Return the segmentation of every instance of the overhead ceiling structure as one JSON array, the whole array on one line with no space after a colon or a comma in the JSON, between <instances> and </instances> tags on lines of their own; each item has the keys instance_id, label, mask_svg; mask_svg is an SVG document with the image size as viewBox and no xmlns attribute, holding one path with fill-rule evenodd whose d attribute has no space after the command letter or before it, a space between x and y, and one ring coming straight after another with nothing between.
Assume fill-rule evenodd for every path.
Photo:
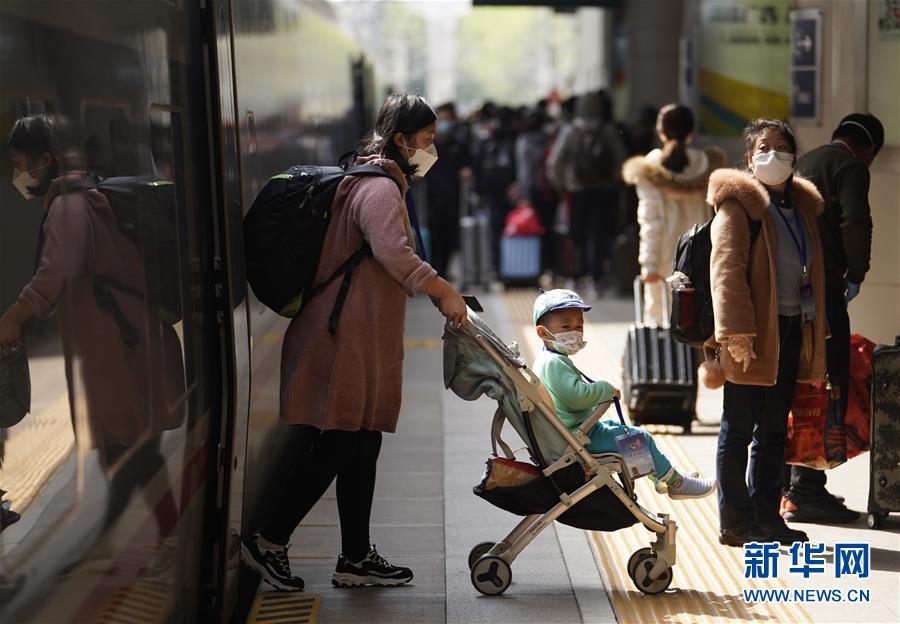
<instances>
[{"instance_id":1,"label":"overhead ceiling structure","mask_svg":"<svg viewBox=\"0 0 900 624\"><path fill-rule=\"evenodd\" d=\"M473 0L473 6L536 6L549 7L562 10L573 10L583 7L608 8L619 8L625 5L625 0Z\"/></svg>"}]
</instances>

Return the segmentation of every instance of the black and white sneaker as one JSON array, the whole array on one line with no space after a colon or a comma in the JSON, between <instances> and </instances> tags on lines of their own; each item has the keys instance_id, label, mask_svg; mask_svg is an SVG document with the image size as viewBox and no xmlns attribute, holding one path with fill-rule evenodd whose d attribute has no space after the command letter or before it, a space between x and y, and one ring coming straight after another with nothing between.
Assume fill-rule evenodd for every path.
<instances>
[{"instance_id":1,"label":"black and white sneaker","mask_svg":"<svg viewBox=\"0 0 900 624\"><path fill-rule=\"evenodd\" d=\"M302 591L304 587L304 582L301 577L293 576L292 577L287 552L289 545L274 551L260 550L258 543L259 533L257 532L249 540L242 540L241 547L241 559L249 567L258 572L265 581L277 589L288 591Z\"/></svg>"},{"instance_id":2,"label":"black and white sneaker","mask_svg":"<svg viewBox=\"0 0 900 624\"><path fill-rule=\"evenodd\" d=\"M405 584L412 580L413 574L411 569L392 565L378 554L374 545L372 545L366 557L358 563L350 562L342 553L339 557L332 582L335 587L388 586L397 586Z\"/></svg>"}]
</instances>

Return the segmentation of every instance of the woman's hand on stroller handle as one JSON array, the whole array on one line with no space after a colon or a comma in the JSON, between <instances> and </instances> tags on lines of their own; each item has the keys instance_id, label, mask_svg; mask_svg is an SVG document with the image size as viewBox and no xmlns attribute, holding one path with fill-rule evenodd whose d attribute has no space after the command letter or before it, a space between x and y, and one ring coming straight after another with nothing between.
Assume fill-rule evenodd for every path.
<instances>
[{"instance_id":1,"label":"woman's hand on stroller handle","mask_svg":"<svg viewBox=\"0 0 900 624\"><path fill-rule=\"evenodd\" d=\"M429 296L440 312L453 327L464 328L468 325L468 309L462 297L450 283L438 276L426 283L423 289Z\"/></svg>"}]
</instances>

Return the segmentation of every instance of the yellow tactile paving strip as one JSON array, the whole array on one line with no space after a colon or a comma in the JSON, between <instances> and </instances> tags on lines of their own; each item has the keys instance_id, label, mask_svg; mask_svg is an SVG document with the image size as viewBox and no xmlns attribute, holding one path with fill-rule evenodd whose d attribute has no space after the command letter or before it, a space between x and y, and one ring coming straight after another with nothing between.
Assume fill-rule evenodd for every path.
<instances>
[{"instance_id":1,"label":"yellow tactile paving strip","mask_svg":"<svg viewBox=\"0 0 900 624\"><path fill-rule=\"evenodd\" d=\"M171 609L171 603L174 599L173 588L168 584L149 581L140 581L133 585L120 589L105 609L96 620L97 624L149 624L161 622Z\"/></svg>"},{"instance_id":2,"label":"yellow tactile paving strip","mask_svg":"<svg viewBox=\"0 0 900 624\"><path fill-rule=\"evenodd\" d=\"M247 624L263 623L270 624L316 624L322 596L314 594L262 593L257 596L247 620Z\"/></svg>"},{"instance_id":3,"label":"yellow tactile paving strip","mask_svg":"<svg viewBox=\"0 0 900 624\"><path fill-rule=\"evenodd\" d=\"M5 452L0 470L0 488L8 491L4 498L12 501L12 509L20 513L24 512L45 487L59 467L64 463L74 449L75 439L71 422L68 395L64 393L60 398L40 413L27 415L11 432L5 443Z\"/></svg>"},{"instance_id":4,"label":"yellow tactile paving strip","mask_svg":"<svg viewBox=\"0 0 900 624\"><path fill-rule=\"evenodd\" d=\"M738 621L760 621L801 623L814 621L803 606L782 604L745 604L741 592L745 588L764 587L768 588L787 587L783 581L771 581L764 585L743 578L743 553L742 549L722 547L718 542L718 511L714 495L700 500L673 501L666 496L657 494L648 479L641 479L636 485L639 499L644 506L658 512L671 513L678 524L677 559L671 589L662 595L646 596L637 590L628 576L626 566L629 557L636 549L648 546L655 536L640 524L612 533L591 532L591 537L597 562L619 624L654 622L692 622L714 624ZM621 378L621 354L627 323L592 323L588 314L585 332L589 347L578 360L600 377L619 385ZM532 308L535 295L532 291L509 291L503 296L524 357L531 363L540 344L533 331ZM659 448L678 466L687 471L695 470L696 466L674 435L655 432L654 438ZM602 303L594 307L596 317Z\"/></svg>"}]
</instances>

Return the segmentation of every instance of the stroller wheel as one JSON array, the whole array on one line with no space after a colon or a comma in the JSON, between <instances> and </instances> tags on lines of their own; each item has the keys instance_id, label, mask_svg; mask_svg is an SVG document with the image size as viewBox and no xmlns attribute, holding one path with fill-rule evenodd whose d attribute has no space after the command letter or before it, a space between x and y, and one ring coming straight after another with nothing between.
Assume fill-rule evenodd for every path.
<instances>
[{"instance_id":1,"label":"stroller wheel","mask_svg":"<svg viewBox=\"0 0 900 624\"><path fill-rule=\"evenodd\" d=\"M671 583L673 576L671 568L666 569L657 579L651 579L649 574L658 559L649 548L644 548L635 552L629 560L628 569L628 573L635 585L641 592L652 595L661 593L667 589Z\"/></svg>"},{"instance_id":2,"label":"stroller wheel","mask_svg":"<svg viewBox=\"0 0 900 624\"><path fill-rule=\"evenodd\" d=\"M485 595L498 595L504 592L510 585L512 576L511 569L508 563L501 558L491 555L485 555L478 559L472 568L470 575L471 581L476 590Z\"/></svg>"},{"instance_id":3,"label":"stroller wheel","mask_svg":"<svg viewBox=\"0 0 900 624\"><path fill-rule=\"evenodd\" d=\"M488 553L496 544L492 542L480 542L473 547L470 552L468 558L468 565L470 570L474 567L475 563L484 555Z\"/></svg>"}]
</instances>

